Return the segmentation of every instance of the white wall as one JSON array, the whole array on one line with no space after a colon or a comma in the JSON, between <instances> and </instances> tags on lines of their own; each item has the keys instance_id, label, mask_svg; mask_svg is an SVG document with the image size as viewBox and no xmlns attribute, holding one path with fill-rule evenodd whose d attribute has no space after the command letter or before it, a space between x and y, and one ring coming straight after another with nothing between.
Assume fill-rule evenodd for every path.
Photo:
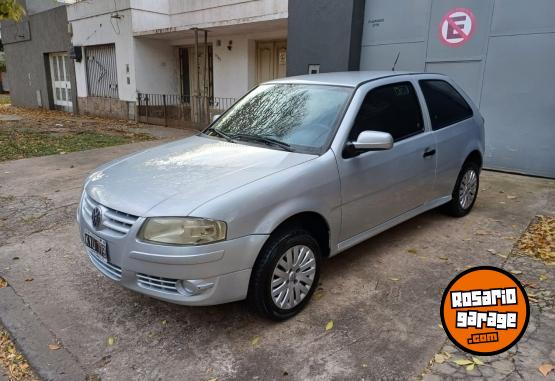
<instances>
[{"instance_id":1,"label":"white wall","mask_svg":"<svg viewBox=\"0 0 555 381\"><path fill-rule=\"evenodd\" d=\"M137 35L165 32L173 32L179 30L187 30L193 27L205 28L219 26L242 24L287 18L288 0L166 0L158 1L138 0L129 0L133 9L149 13L147 18L137 18L133 25L133 32ZM96 0L102 2L108 0Z\"/></svg>"},{"instance_id":2,"label":"white wall","mask_svg":"<svg viewBox=\"0 0 555 381\"><path fill-rule=\"evenodd\" d=\"M68 20L72 25L73 34L72 41L74 46L85 46L115 43L119 100L136 101L136 91L176 93L177 85L176 73L177 65L174 48L165 41L145 40L138 41L132 36L133 25L137 25L142 28L150 28L163 27L169 23L169 9L168 0L97 0L79 2L68 6ZM87 87L85 59L75 64L77 93L78 97L84 97L88 96ZM116 13L122 17L118 19L110 17Z\"/></svg>"},{"instance_id":3,"label":"white wall","mask_svg":"<svg viewBox=\"0 0 555 381\"><path fill-rule=\"evenodd\" d=\"M191 31L176 33L176 38L154 39L148 37L157 34L161 28L167 33L175 29L188 29L192 26L213 25L234 25L266 20L286 19L288 0L158 0L96 0L79 2L68 6L68 17L73 29L72 44L84 46L115 43L119 99L129 101L136 101L136 92L179 94L179 75L178 46L193 46ZM214 92L217 97L239 98L255 85L256 75L255 40L286 39L287 33L286 25L281 25L279 30L274 26L264 26L265 23L258 23L246 34L245 30L223 34L209 33L214 53ZM85 60L75 64L78 97L87 97ZM226 48L229 40L233 41L231 52ZM116 19L110 17L116 12L123 17ZM221 46L217 46L216 40L221 40ZM143 34L136 31L152 31ZM184 33L190 37L183 38Z\"/></svg>"},{"instance_id":4,"label":"white wall","mask_svg":"<svg viewBox=\"0 0 555 381\"><path fill-rule=\"evenodd\" d=\"M254 50L254 46L250 46L249 41L246 37L230 36L222 39L222 45L218 47L213 45L213 51L214 55L213 60L214 94L217 97L222 97L227 98L229 97L238 99L248 91L254 84L254 80L251 81L249 77L249 68L255 65L253 59L254 53L249 54L249 46ZM227 46L229 40L233 40L232 51L228 50Z\"/></svg>"},{"instance_id":5,"label":"white wall","mask_svg":"<svg viewBox=\"0 0 555 381\"><path fill-rule=\"evenodd\" d=\"M244 95L252 88L256 85L256 41L263 40L287 40L287 29L280 29L282 30L262 31L245 34L232 34L209 36L208 41L213 46L213 71L214 97L233 98L238 99ZM179 39L177 40L172 40L171 44L175 46L192 46L194 42L192 39ZM231 50L228 49L229 41L232 41ZM221 45L217 46L218 39Z\"/></svg>"},{"instance_id":6,"label":"white wall","mask_svg":"<svg viewBox=\"0 0 555 381\"><path fill-rule=\"evenodd\" d=\"M135 57L136 91L159 94L179 94L179 77L180 79L178 50L167 41L142 38L135 38L135 49L134 53Z\"/></svg>"},{"instance_id":7,"label":"white wall","mask_svg":"<svg viewBox=\"0 0 555 381\"><path fill-rule=\"evenodd\" d=\"M97 10L98 3L92 2L82 2L75 5L82 5L78 9L73 5L68 7L68 19L72 26L73 33L72 42L74 46L84 46L85 51L87 46L114 43L116 51L118 90L119 99L133 102L136 98L134 50L134 43L131 30L131 13L129 9L118 12L120 19L111 18L111 13L105 13L95 16L89 16ZM88 96L87 87L85 59L83 54L83 60L75 63L77 91L78 98ZM127 73L127 65L129 65L129 73ZM127 76L131 81L127 84Z\"/></svg>"}]
</instances>

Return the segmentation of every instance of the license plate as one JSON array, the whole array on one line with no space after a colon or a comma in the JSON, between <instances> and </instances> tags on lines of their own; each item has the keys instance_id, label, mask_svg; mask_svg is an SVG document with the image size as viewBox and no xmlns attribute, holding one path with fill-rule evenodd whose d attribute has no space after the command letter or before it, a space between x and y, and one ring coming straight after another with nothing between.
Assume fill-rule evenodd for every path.
<instances>
[{"instance_id":1,"label":"license plate","mask_svg":"<svg viewBox=\"0 0 555 381\"><path fill-rule=\"evenodd\" d=\"M97 258L107 263L108 261L108 252L107 245L106 241L96 236L86 232L84 234L84 242L87 247L92 250L93 254L95 254Z\"/></svg>"}]
</instances>

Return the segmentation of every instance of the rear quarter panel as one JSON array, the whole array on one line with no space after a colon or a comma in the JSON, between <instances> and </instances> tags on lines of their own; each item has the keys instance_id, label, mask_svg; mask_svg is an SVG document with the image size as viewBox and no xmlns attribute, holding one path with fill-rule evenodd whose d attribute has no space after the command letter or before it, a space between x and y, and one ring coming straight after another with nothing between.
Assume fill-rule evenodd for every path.
<instances>
[{"instance_id":1,"label":"rear quarter panel","mask_svg":"<svg viewBox=\"0 0 555 381\"><path fill-rule=\"evenodd\" d=\"M451 195L459 173L466 158L475 150L479 151L482 156L484 155L484 120L480 113L478 108L464 91L452 80L446 76L430 74L432 75L418 75L417 80L436 79L445 81L452 85L463 97L473 110L473 117L467 119L435 131L437 150L437 159L436 180L434 194L436 198Z\"/></svg>"}]
</instances>

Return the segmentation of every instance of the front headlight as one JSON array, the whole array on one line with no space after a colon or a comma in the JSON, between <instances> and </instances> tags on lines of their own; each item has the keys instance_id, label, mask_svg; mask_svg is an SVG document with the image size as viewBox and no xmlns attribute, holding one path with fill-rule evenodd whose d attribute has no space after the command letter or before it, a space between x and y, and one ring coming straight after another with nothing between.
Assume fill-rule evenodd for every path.
<instances>
[{"instance_id":1,"label":"front headlight","mask_svg":"<svg viewBox=\"0 0 555 381\"><path fill-rule=\"evenodd\" d=\"M227 227L225 222L193 217L162 217L158 218L148 218L144 224L139 234L139 238L145 241L160 243L180 245L200 245L225 240L226 236Z\"/></svg>"}]
</instances>

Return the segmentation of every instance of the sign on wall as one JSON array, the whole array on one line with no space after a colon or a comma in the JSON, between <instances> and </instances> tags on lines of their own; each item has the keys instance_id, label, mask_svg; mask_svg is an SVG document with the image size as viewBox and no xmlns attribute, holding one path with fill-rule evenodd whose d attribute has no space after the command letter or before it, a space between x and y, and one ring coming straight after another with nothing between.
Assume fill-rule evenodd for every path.
<instances>
[{"instance_id":1,"label":"sign on wall","mask_svg":"<svg viewBox=\"0 0 555 381\"><path fill-rule=\"evenodd\" d=\"M493 0L432 0L428 39L427 43L426 62L440 62L481 61L485 57L490 21L493 5Z\"/></svg>"},{"instance_id":2,"label":"sign on wall","mask_svg":"<svg viewBox=\"0 0 555 381\"><path fill-rule=\"evenodd\" d=\"M454 8L447 12L443 17L439 25L439 37L441 42L445 45L451 47L458 47L464 44L470 40L476 28L476 21L472 10L468 8Z\"/></svg>"}]
</instances>

